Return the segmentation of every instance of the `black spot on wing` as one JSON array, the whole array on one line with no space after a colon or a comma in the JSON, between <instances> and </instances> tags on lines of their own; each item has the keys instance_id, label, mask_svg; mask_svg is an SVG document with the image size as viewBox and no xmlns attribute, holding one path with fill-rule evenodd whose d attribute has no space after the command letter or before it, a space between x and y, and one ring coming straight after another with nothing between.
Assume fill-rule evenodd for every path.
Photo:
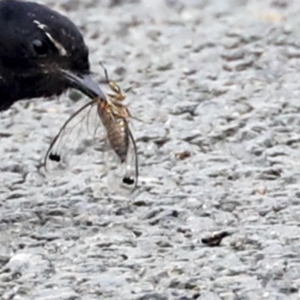
<instances>
[{"instance_id":1,"label":"black spot on wing","mask_svg":"<svg viewBox=\"0 0 300 300\"><path fill-rule=\"evenodd\" d=\"M61 159L60 155L52 153L49 154L49 158L51 161L60 162L61 160Z\"/></svg>"},{"instance_id":2,"label":"black spot on wing","mask_svg":"<svg viewBox=\"0 0 300 300\"><path fill-rule=\"evenodd\" d=\"M126 176L126 177L123 178L122 182L127 185L133 185L135 182L136 181L132 178Z\"/></svg>"}]
</instances>

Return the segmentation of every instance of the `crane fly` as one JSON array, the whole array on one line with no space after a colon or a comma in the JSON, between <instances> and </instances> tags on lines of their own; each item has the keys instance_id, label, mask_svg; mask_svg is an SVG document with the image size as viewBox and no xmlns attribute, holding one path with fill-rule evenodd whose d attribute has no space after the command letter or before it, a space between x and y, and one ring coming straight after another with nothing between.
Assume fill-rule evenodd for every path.
<instances>
[{"instance_id":1,"label":"crane fly","mask_svg":"<svg viewBox=\"0 0 300 300\"><path fill-rule=\"evenodd\" d=\"M97 132L102 129L105 129L105 141L114 154L114 164L117 169L115 173L121 178L121 185L133 189L137 186L138 174L138 168L137 147L132 133L129 127L129 119L132 117L127 107L123 102L126 97L116 82L110 81L106 70L102 64L105 74L106 82L111 90L106 95L106 100L96 98L87 103L80 108L68 118L50 144L45 156L44 164L45 170L49 164L54 168L65 168L71 165L72 160L76 162L80 161L80 156L88 147L86 140L87 136L92 138L90 143L94 144L100 136Z\"/></svg>"}]
</instances>

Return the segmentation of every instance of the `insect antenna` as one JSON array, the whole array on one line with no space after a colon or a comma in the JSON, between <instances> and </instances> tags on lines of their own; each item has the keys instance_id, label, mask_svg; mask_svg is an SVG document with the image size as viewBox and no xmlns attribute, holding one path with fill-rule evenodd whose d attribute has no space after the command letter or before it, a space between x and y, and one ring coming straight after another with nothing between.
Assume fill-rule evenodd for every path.
<instances>
[{"instance_id":1,"label":"insect antenna","mask_svg":"<svg viewBox=\"0 0 300 300\"><path fill-rule=\"evenodd\" d=\"M109 84L110 82L107 70L102 62L100 61L99 63L100 65L103 69L105 77L106 82L105 83Z\"/></svg>"}]
</instances>

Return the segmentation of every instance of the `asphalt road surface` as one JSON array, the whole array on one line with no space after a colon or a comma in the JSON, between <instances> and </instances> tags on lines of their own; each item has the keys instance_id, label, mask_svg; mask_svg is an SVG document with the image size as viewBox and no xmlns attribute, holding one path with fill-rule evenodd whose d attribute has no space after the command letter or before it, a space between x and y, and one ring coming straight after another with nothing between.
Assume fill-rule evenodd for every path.
<instances>
[{"instance_id":1,"label":"asphalt road surface","mask_svg":"<svg viewBox=\"0 0 300 300\"><path fill-rule=\"evenodd\" d=\"M47 0L42 2L66 14L81 28L90 49L92 68L98 81L103 77L99 61L104 62L112 79L117 81L122 88L131 87L127 95L130 111L143 122L133 120L133 131L139 151L140 169L140 187L135 194L129 195L113 190L113 182L106 180L106 172L101 163L101 151L83 151L74 170L67 170L61 174L47 173L45 178L37 169L52 138L69 115L88 100L77 93L71 92L56 99L19 102L0 116L1 157L0 170L0 300L94 300L98 299L153 300L225 300L300 299L300 82L300 2L287 0L181 0L100 1L94 0ZM203 242L203 238L222 231L230 233L216 248Z\"/></svg>"}]
</instances>

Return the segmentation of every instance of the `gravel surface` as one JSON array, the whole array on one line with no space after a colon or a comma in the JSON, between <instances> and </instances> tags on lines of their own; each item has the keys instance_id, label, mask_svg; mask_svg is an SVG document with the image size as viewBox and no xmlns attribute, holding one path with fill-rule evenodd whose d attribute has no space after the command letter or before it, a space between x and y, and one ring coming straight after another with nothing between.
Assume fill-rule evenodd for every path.
<instances>
[{"instance_id":1,"label":"gravel surface","mask_svg":"<svg viewBox=\"0 0 300 300\"><path fill-rule=\"evenodd\" d=\"M112 77L123 87L132 87L128 99L131 112L145 122L133 121L133 130L139 150L141 179L139 191L129 196L111 190L96 162L98 153L78 160L78 172L67 171L63 175L49 174L44 178L38 171L38 164L43 157L51 139L69 115L88 100L73 91L57 99L20 102L1 114L0 127L1 146L0 187L0 300L74 300L78 299L189 300L195 299L210 300L300 299L300 150L300 86L299 81L300 59L300 2L287 0L164 0L59 0L46 0L46 4L69 16L82 29L89 47L92 67L99 81L103 73L98 61L103 61ZM202 241L213 232L230 232L216 248Z\"/></svg>"}]
</instances>

